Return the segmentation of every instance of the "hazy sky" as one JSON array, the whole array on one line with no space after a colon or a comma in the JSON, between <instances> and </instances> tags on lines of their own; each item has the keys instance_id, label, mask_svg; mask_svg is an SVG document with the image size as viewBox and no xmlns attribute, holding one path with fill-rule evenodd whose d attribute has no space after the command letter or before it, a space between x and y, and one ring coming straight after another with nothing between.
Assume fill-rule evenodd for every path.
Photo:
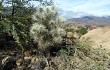
<instances>
[{"instance_id":1,"label":"hazy sky","mask_svg":"<svg viewBox=\"0 0 110 70\"><path fill-rule=\"evenodd\" d=\"M58 6L64 10L69 11L79 12L83 12L95 15L96 16L103 16L110 15L110 0L55 0L55 3L58 5L60 5Z\"/></svg>"}]
</instances>

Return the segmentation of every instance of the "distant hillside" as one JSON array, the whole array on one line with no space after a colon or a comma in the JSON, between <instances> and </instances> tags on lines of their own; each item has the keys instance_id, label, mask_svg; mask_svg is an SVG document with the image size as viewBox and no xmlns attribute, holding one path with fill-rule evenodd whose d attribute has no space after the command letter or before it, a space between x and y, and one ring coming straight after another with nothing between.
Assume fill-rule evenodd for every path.
<instances>
[{"instance_id":1,"label":"distant hillside","mask_svg":"<svg viewBox=\"0 0 110 70\"><path fill-rule=\"evenodd\" d=\"M110 25L104 27L100 27L96 29L90 31L86 34L81 37L81 40L88 40L93 42L93 44L94 42L93 47L97 48L98 47L102 47L108 49L110 49Z\"/></svg>"},{"instance_id":2,"label":"distant hillside","mask_svg":"<svg viewBox=\"0 0 110 70\"><path fill-rule=\"evenodd\" d=\"M105 17L101 17L91 16L86 16L79 18L75 18L69 19L69 21L81 23L89 25L93 24L91 25L99 25L110 24L110 16Z\"/></svg>"}]
</instances>

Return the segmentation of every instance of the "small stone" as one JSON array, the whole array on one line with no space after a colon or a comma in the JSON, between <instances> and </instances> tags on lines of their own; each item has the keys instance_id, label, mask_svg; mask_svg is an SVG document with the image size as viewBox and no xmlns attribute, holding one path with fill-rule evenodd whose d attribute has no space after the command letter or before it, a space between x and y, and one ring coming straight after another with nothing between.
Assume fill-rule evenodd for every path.
<instances>
[{"instance_id":1,"label":"small stone","mask_svg":"<svg viewBox=\"0 0 110 70\"><path fill-rule=\"evenodd\" d=\"M31 57L24 57L25 62L26 61L31 60Z\"/></svg>"},{"instance_id":2,"label":"small stone","mask_svg":"<svg viewBox=\"0 0 110 70\"><path fill-rule=\"evenodd\" d=\"M19 66L22 64L23 60L22 59L19 59L16 61L16 65Z\"/></svg>"},{"instance_id":3,"label":"small stone","mask_svg":"<svg viewBox=\"0 0 110 70\"><path fill-rule=\"evenodd\" d=\"M37 57L33 57L31 61L32 64L33 62L33 64L38 62L39 59Z\"/></svg>"},{"instance_id":4,"label":"small stone","mask_svg":"<svg viewBox=\"0 0 110 70\"><path fill-rule=\"evenodd\" d=\"M29 57L31 52L30 51L26 51L25 53L24 51L24 56L27 57Z\"/></svg>"},{"instance_id":5,"label":"small stone","mask_svg":"<svg viewBox=\"0 0 110 70\"><path fill-rule=\"evenodd\" d=\"M6 64L4 63L11 57L9 56L5 57L2 61L2 64Z\"/></svg>"}]
</instances>

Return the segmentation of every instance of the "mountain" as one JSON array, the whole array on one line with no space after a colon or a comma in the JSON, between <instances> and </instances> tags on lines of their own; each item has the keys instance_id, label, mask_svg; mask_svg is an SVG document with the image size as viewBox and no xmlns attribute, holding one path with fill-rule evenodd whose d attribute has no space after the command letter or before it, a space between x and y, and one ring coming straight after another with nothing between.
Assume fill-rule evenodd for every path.
<instances>
[{"instance_id":1,"label":"mountain","mask_svg":"<svg viewBox=\"0 0 110 70\"><path fill-rule=\"evenodd\" d=\"M84 12L78 12L67 10L60 9L59 14L61 15L70 21L75 22L82 23L88 25L101 25L110 24L110 16L104 16L102 17L94 16L91 14Z\"/></svg>"},{"instance_id":2,"label":"mountain","mask_svg":"<svg viewBox=\"0 0 110 70\"><path fill-rule=\"evenodd\" d=\"M91 16L83 16L85 17L78 18L74 18L68 19L69 21L81 23L89 25L97 25L110 24L110 16L103 17Z\"/></svg>"},{"instance_id":3,"label":"mountain","mask_svg":"<svg viewBox=\"0 0 110 70\"><path fill-rule=\"evenodd\" d=\"M66 19L77 18L85 16L91 16L93 15L85 12L81 12L77 11L77 12L69 10L65 10L61 9L59 10L59 14L66 18Z\"/></svg>"}]
</instances>

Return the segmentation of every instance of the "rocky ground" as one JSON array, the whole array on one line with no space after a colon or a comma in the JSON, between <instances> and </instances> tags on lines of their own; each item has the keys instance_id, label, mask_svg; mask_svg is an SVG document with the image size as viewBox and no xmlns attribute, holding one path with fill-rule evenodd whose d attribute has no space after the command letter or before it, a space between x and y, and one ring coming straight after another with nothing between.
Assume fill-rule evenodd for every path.
<instances>
[{"instance_id":1,"label":"rocky ground","mask_svg":"<svg viewBox=\"0 0 110 70\"><path fill-rule=\"evenodd\" d=\"M67 52L63 48L61 55L55 55L54 53L53 57L51 54L45 55L45 53L37 50L38 49L34 49L36 48L26 50L22 53L21 54L20 50L13 49L5 50L0 50L0 70L110 70L110 52L107 52L107 49L108 49L110 48L110 27L108 26L104 27L98 28L88 32L88 33L82 36L80 40L81 40L80 46L78 50L77 48L78 47L74 45L71 47L76 47L75 53L74 51L72 54L73 55L67 54L71 51ZM99 48L94 48L90 49L91 45L91 43L89 44L90 41L91 42L93 43L92 45L93 47L97 47ZM103 47L106 48L106 50L104 49L99 47ZM75 50L73 49L72 49L73 51ZM89 42L87 41L89 40ZM57 52L58 54L58 51Z\"/></svg>"},{"instance_id":2,"label":"rocky ground","mask_svg":"<svg viewBox=\"0 0 110 70\"><path fill-rule=\"evenodd\" d=\"M58 70L55 68L57 68L55 64L56 63L51 61L56 57L50 57L52 58L46 57L44 57L41 52L40 54L37 50L33 50L31 51L25 51L22 55L20 52L16 51L1 51L0 54L0 70L49 70L51 67L51 70L52 70L53 67L55 69L53 70ZM54 66L52 67L48 66L51 64L51 66Z\"/></svg>"}]
</instances>

